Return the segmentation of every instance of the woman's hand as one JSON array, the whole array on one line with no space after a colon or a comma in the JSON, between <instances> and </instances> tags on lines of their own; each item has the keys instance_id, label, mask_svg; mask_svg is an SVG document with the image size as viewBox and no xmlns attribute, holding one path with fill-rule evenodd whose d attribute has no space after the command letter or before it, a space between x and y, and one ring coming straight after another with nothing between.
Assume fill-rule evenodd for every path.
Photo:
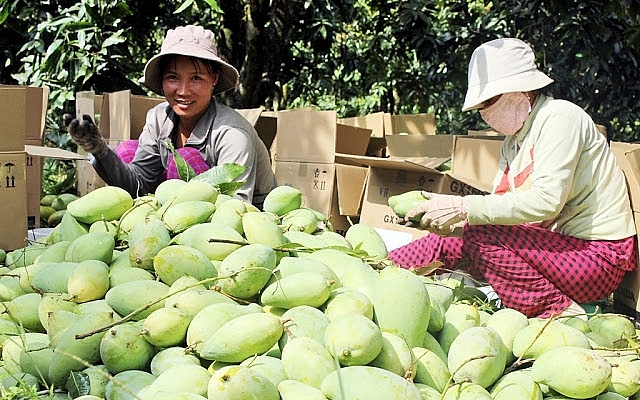
<instances>
[{"instance_id":1,"label":"woman's hand","mask_svg":"<svg viewBox=\"0 0 640 400\"><path fill-rule=\"evenodd\" d=\"M407 213L404 218L407 223L420 216L420 228L433 230L439 233L446 232L450 232L454 229L454 225L467 219L466 210L463 197L455 195L447 195L428 192L423 191L422 194L428 201L419 204Z\"/></svg>"},{"instance_id":2,"label":"woman's hand","mask_svg":"<svg viewBox=\"0 0 640 400\"><path fill-rule=\"evenodd\" d=\"M84 114L81 121L73 117L69 114L64 114L64 123L73 141L85 151L92 154L97 158L100 158L107 154L109 148L107 143L101 134L98 128L89 115Z\"/></svg>"}]
</instances>

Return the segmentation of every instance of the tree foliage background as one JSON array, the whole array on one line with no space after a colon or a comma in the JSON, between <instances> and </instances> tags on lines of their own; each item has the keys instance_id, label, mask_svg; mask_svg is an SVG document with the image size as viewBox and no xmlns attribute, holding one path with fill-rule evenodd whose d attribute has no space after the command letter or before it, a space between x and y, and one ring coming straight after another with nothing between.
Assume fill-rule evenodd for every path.
<instances>
[{"instance_id":1,"label":"tree foliage background","mask_svg":"<svg viewBox=\"0 0 640 400\"><path fill-rule=\"evenodd\" d=\"M158 52L167 29L183 24L201 24L217 33L219 52L241 72L241 86L224 96L223 101L236 108L262 107L275 110L308 106L336 110L341 118L381 111L399 113L434 112L438 133L463 134L470 129L486 128L476 112L461 113L467 81L467 66L473 49L484 41L501 37L518 37L534 47L540 68L556 80L550 88L554 96L575 102L589 112L596 122L606 126L610 140L633 141L640 139L640 67L640 25L640 0L508 0L504 1L380 0L186 0L180 3L166 0L0 0L0 84L48 85L52 90L47 130L58 133L63 111L73 110L74 92L91 89L98 93L129 89L136 94L147 93L138 83L146 61Z\"/></svg>"}]
</instances>

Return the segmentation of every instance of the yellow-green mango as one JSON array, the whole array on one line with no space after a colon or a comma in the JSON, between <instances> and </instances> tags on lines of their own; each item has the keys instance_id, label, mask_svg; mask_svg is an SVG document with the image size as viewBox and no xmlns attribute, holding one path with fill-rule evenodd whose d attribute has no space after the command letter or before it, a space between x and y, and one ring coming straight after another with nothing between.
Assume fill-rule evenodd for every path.
<instances>
[{"instance_id":1,"label":"yellow-green mango","mask_svg":"<svg viewBox=\"0 0 640 400\"><path fill-rule=\"evenodd\" d=\"M17 374L23 372L21 368L21 355L26 348L32 348L30 344L48 346L49 342L48 336L46 334L38 332L21 332L20 335L9 337L4 343L2 350L3 367L0 373Z\"/></svg>"},{"instance_id":2,"label":"yellow-green mango","mask_svg":"<svg viewBox=\"0 0 640 400\"><path fill-rule=\"evenodd\" d=\"M86 368L86 363L95 364L100 360L100 344L105 332L93 332L114 322L114 318L112 313L101 312L103 313L94 313L83 316L74 323L67 329L62 334L53 352L49 366L49 377L52 383L57 386L64 385L72 371L78 371ZM90 334L86 337L79 338L78 335ZM70 358L69 354L75 356Z\"/></svg>"},{"instance_id":3,"label":"yellow-green mango","mask_svg":"<svg viewBox=\"0 0 640 400\"><path fill-rule=\"evenodd\" d=\"M515 361L515 356L513 353L513 345L514 339L518 332L529 324L529 321L526 315L512 308L503 308L490 315L484 325L495 330L500 336L503 342L509 351L507 362L511 362Z\"/></svg>"},{"instance_id":4,"label":"yellow-green mango","mask_svg":"<svg viewBox=\"0 0 640 400\"><path fill-rule=\"evenodd\" d=\"M412 383L400 376L391 372L380 368L369 366L348 366L332 372L324 379L321 386L321 390L326 397L330 399L336 399L340 398L351 399L372 399L379 398L383 392L386 400L423 400L422 392ZM344 397L340 394L344 392Z\"/></svg>"},{"instance_id":5,"label":"yellow-green mango","mask_svg":"<svg viewBox=\"0 0 640 400\"><path fill-rule=\"evenodd\" d=\"M158 376L165 371L173 366L182 365L201 365L200 359L196 356L186 347L174 346L175 347L170 347L159 350L152 358L150 364L150 370L153 375Z\"/></svg>"},{"instance_id":6,"label":"yellow-green mango","mask_svg":"<svg viewBox=\"0 0 640 400\"><path fill-rule=\"evenodd\" d=\"M67 212L77 220L84 223L89 224L103 219L107 221L117 220L129 209L133 206L134 201L130 194L125 190L116 186L106 186L95 189L67 205Z\"/></svg>"},{"instance_id":7,"label":"yellow-green mango","mask_svg":"<svg viewBox=\"0 0 640 400\"><path fill-rule=\"evenodd\" d=\"M183 245L172 245L161 248L153 258L153 269L160 280L168 285L172 285L176 280L183 276L190 276L198 280L203 280L216 277L218 272L207 255L195 248ZM207 288L216 283L212 280L203 284Z\"/></svg>"},{"instance_id":8,"label":"yellow-green mango","mask_svg":"<svg viewBox=\"0 0 640 400\"><path fill-rule=\"evenodd\" d=\"M454 385L449 387L443 394L440 400L492 400L490 393L486 389L479 385L471 382L463 382L463 383Z\"/></svg>"},{"instance_id":9,"label":"yellow-green mango","mask_svg":"<svg viewBox=\"0 0 640 400\"><path fill-rule=\"evenodd\" d=\"M56 210L63 210L67 209L68 204L76 200L80 197L71 193L61 193L53 198L51 201L50 206Z\"/></svg>"},{"instance_id":10,"label":"yellow-green mango","mask_svg":"<svg viewBox=\"0 0 640 400\"><path fill-rule=\"evenodd\" d=\"M81 262L72 270L67 283L67 293L71 295L71 299L77 303L84 303L88 301L102 299L110 287L110 280L109 275L110 271L108 265L102 261L89 259Z\"/></svg>"},{"instance_id":11,"label":"yellow-green mango","mask_svg":"<svg viewBox=\"0 0 640 400\"><path fill-rule=\"evenodd\" d=\"M340 250L331 248L325 248L309 253L300 254L301 257L309 258L320 261L332 270L341 282L342 287L361 290L369 297L371 290L365 290L369 283L367 277L377 277L377 273L366 263L361 259L346 253Z\"/></svg>"},{"instance_id":12,"label":"yellow-green mango","mask_svg":"<svg viewBox=\"0 0 640 400\"><path fill-rule=\"evenodd\" d=\"M136 311L137 313L132 315L132 319L136 321L144 319L153 311L164 306L164 299L169 291L169 286L162 282L151 280L138 280L123 283L109 289L105 296L106 303L121 316L126 316Z\"/></svg>"},{"instance_id":13,"label":"yellow-green mango","mask_svg":"<svg viewBox=\"0 0 640 400\"><path fill-rule=\"evenodd\" d=\"M19 324L29 331L45 333L46 332L40 320L38 313L38 308L42 298L39 293L25 293L8 302L3 302L4 310L11 320Z\"/></svg>"},{"instance_id":14,"label":"yellow-green mango","mask_svg":"<svg viewBox=\"0 0 640 400\"><path fill-rule=\"evenodd\" d=\"M154 195L157 200L161 205L165 203L170 199L175 197L176 194L187 182L180 179L169 179L164 181L163 181L157 186L155 190Z\"/></svg>"},{"instance_id":15,"label":"yellow-green mango","mask_svg":"<svg viewBox=\"0 0 640 400\"><path fill-rule=\"evenodd\" d=\"M526 370L516 370L503 375L491 388L490 393L493 399L498 400L511 400L515 399L530 400L542 400L543 396L542 391L538 385L532 379L530 371Z\"/></svg>"},{"instance_id":16,"label":"yellow-green mango","mask_svg":"<svg viewBox=\"0 0 640 400\"><path fill-rule=\"evenodd\" d=\"M251 368L266 377L277 387L281 381L287 379L287 376L284 370L281 359L279 358L267 355L259 355L248 358L239 364L241 366L246 366Z\"/></svg>"},{"instance_id":17,"label":"yellow-green mango","mask_svg":"<svg viewBox=\"0 0 640 400\"><path fill-rule=\"evenodd\" d=\"M235 250L222 260L218 272L220 278L217 282L223 293L242 299L247 299L256 295L268 282L272 272L276 266L276 253L271 247L257 243L243 246Z\"/></svg>"},{"instance_id":18,"label":"yellow-green mango","mask_svg":"<svg viewBox=\"0 0 640 400\"><path fill-rule=\"evenodd\" d=\"M65 241L72 241L83 235L88 233L89 229L89 225L78 220L69 213L65 212L61 219L59 226L60 232L60 240Z\"/></svg>"},{"instance_id":19,"label":"yellow-green mango","mask_svg":"<svg viewBox=\"0 0 640 400\"><path fill-rule=\"evenodd\" d=\"M302 204L302 193L300 190L290 186L282 185L277 187L268 193L264 200L263 206L263 210L280 216L284 215L292 210L299 209Z\"/></svg>"},{"instance_id":20,"label":"yellow-green mango","mask_svg":"<svg viewBox=\"0 0 640 400\"><path fill-rule=\"evenodd\" d=\"M624 348L628 346L628 338L634 337L635 333L635 326L633 321L627 317L621 314L607 313L602 314L597 314L588 319L587 323L590 331L604 335L606 337L614 343L614 347L619 348Z\"/></svg>"},{"instance_id":21,"label":"yellow-green mango","mask_svg":"<svg viewBox=\"0 0 640 400\"><path fill-rule=\"evenodd\" d=\"M11 269L27 266L33 264L40 255L46 251L47 247L46 245L36 243L36 244L31 245L11 251L6 254L5 262L5 266Z\"/></svg>"},{"instance_id":22,"label":"yellow-green mango","mask_svg":"<svg viewBox=\"0 0 640 400\"><path fill-rule=\"evenodd\" d=\"M147 371L139 370L126 370L114 375L105 386L105 399L114 400L134 400L139 393L156 379L156 377Z\"/></svg>"},{"instance_id":23,"label":"yellow-green mango","mask_svg":"<svg viewBox=\"0 0 640 400\"><path fill-rule=\"evenodd\" d=\"M199 365L193 364L184 364L171 367L157 376L155 380L148 386L151 391L162 392L171 392L175 393L186 392L197 394L201 396L207 396L207 391L209 382L212 376L210 372L205 368Z\"/></svg>"},{"instance_id":24,"label":"yellow-green mango","mask_svg":"<svg viewBox=\"0 0 640 400\"><path fill-rule=\"evenodd\" d=\"M253 355L265 353L277 343L283 333L283 325L281 319L269 313L248 313L234 318L220 327L209 337L204 341L200 355L202 359L226 362L241 362Z\"/></svg>"},{"instance_id":25,"label":"yellow-green mango","mask_svg":"<svg viewBox=\"0 0 640 400\"><path fill-rule=\"evenodd\" d=\"M96 232L94 233L88 233L77 238L71 242L65 254L65 261L74 262L78 263L87 260L98 260L108 265L112 260L115 244L114 236L104 232Z\"/></svg>"},{"instance_id":26,"label":"yellow-green mango","mask_svg":"<svg viewBox=\"0 0 640 400\"><path fill-rule=\"evenodd\" d=\"M82 317L74 312L61 309L51 311L47 316L47 335L50 341L51 347L55 348L66 330Z\"/></svg>"},{"instance_id":27,"label":"yellow-green mango","mask_svg":"<svg viewBox=\"0 0 640 400\"><path fill-rule=\"evenodd\" d=\"M279 341L279 349L282 350L291 338L300 337L309 337L314 339L320 343L324 343L324 333L330 321L326 314L314 307L306 305L301 305L289 309L285 309L281 316L286 333L282 335Z\"/></svg>"},{"instance_id":28,"label":"yellow-green mango","mask_svg":"<svg viewBox=\"0 0 640 400\"><path fill-rule=\"evenodd\" d=\"M432 387L440 392L444 390L451 377L451 373L446 362L442 360L440 356L432 351L422 347L413 347L411 352L415 360L416 366L415 374L413 381L417 383L421 383Z\"/></svg>"},{"instance_id":29,"label":"yellow-green mango","mask_svg":"<svg viewBox=\"0 0 640 400\"><path fill-rule=\"evenodd\" d=\"M236 317L250 313L263 312L258 308L244 305L228 303L215 303L205 307L194 316L191 321L187 330L186 344L190 348L197 354L200 355L205 341L222 326Z\"/></svg>"},{"instance_id":30,"label":"yellow-green mango","mask_svg":"<svg viewBox=\"0 0 640 400\"><path fill-rule=\"evenodd\" d=\"M17 322L7 319L0 319L0 350L4 344L7 339L14 337L19 336L20 333L24 332L24 328L20 326Z\"/></svg>"},{"instance_id":31,"label":"yellow-green mango","mask_svg":"<svg viewBox=\"0 0 640 400\"><path fill-rule=\"evenodd\" d=\"M112 288L126 282L129 282L139 280L154 280L156 279L155 275L151 272L140 268L135 267L123 265L118 265L110 268L109 277L109 287Z\"/></svg>"},{"instance_id":32,"label":"yellow-green mango","mask_svg":"<svg viewBox=\"0 0 640 400\"><path fill-rule=\"evenodd\" d=\"M0 276L0 301L10 301L19 296L26 293L25 288L21 285L19 276L13 276L12 272Z\"/></svg>"},{"instance_id":33,"label":"yellow-green mango","mask_svg":"<svg viewBox=\"0 0 640 400\"><path fill-rule=\"evenodd\" d=\"M358 290L352 289L339 288L337 289L333 289L329 298L322 306L324 312L331 321L341 316L354 313L362 315L372 320L373 320L374 311L373 304L368 296L367 296Z\"/></svg>"},{"instance_id":34,"label":"yellow-green mango","mask_svg":"<svg viewBox=\"0 0 640 400\"><path fill-rule=\"evenodd\" d=\"M339 248L345 248L351 251L352 247L351 245L344 236L336 232L324 230L321 230L314 233L313 235L318 237L324 241L328 245L326 246L331 246Z\"/></svg>"},{"instance_id":35,"label":"yellow-green mango","mask_svg":"<svg viewBox=\"0 0 640 400\"><path fill-rule=\"evenodd\" d=\"M632 396L640 391L640 363L636 360L632 361L621 357L615 357L613 358L606 358L612 366L612 371L611 382L607 388L608 391L617 393L626 398Z\"/></svg>"},{"instance_id":36,"label":"yellow-green mango","mask_svg":"<svg viewBox=\"0 0 640 400\"><path fill-rule=\"evenodd\" d=\"M412 351L405 340L396 334L388 332L382 332L382 348L377 357L369 363L369 365L387 370L404 377L415 380L416 373L418 366L417 360Z\"/></svg>"},{"instance_id":37,"label":"yellow-green mango","mask_svg":"<svg viewBox=\"0 0 640 400\"><path fill-rule=\"evenodd\" d=\"M312 234L318 230L318 225L319 221L314 211L307 208L298 208L290 211L283 215L280 224L284 231L292 231L303 232L308 234Z\"/></svg>"},{"instance_id":38,"label":"yellow-green mango","mask_svg":"<svg viewBox=\"0 0 640 400\"><path fill-rule=\"evenodd\" d=\"M288 241L284 235L282 230L273 216L265 212L249 212L242 215L242 220L244 235L249 243L257 243L266 245L272 247L279 247L287 243Z\"/></svg>"},{"instance_id":39,"label":"yellow-green mango","mask_svg":"<svg viewBox=\"0 0 640 400\"><path fill-rule=\"evenodd\" d=\"M265 377L258 372L246 366L234 365L230 365L222 368L213 374L208 384L207 399L228 400L254 399L269 400L280 400L280 395L275 385Z\"/></svg>"},{"instance_id":40,"label":"yellow-green mango","mask_svg":"<svg viewBox=\"0 0 640 400\"><path fill-rule=\"evenodd\" d=\"M287 379L280 382L277 387L282 400L297 400L301 399L310 400L327 400L327 399L320 390L310 385L291 379Z\"/></svg>"},{"instance_id":41,"label":"yellow-green mango","mask_svg":"<svg viewBox=\"0 0 640 400\"><path fill-rule=\"evenodd\" d=\"M191 226L208 221L215 210L215 205L211 202L199 200L190 200L170 205L162 215L162 219L169 230L174 234L181 232Z\"/></svg>"},{"instance_id":42,"label":"yellow-green mango","mask_svg":"<svg viewBox=\"0 0 640 400\"><path fill-rule=\"evenodd\" d=\"M40 200L40 205L47 206L51 206L51 205L53 201L58 195L54 194L46 194L42 196Z\"/></svg>"},{"instance_id":43,"label":"yellow-green mango","mask_svg":"<svg viewBox=\"0 0 640 400\"><path fill-rule=\"evenodd\" d=\"M53 263L40 263L40 266L45 266L31 278L31 285L38 291L46 293L66 293L68 281L72 271L79 264L75 262L68 262Z\"/></svg>"},{"instance_id":44,"label":"yellow-green mango","mask_svg":"<svg viewBox=\"0 0 640 400\"><path fill-rule=\"evenodd\" d=\"M40 303L38 305L38 317L43 327L48 331L48 318L50 313L56 310L63 310L72 312L77 304L72 300L68 294L64 293L43 293Z\"/></svg>"},{"instance_id":45,"label":"yellow-green mango","mask_svg":"<svg viewBox=\"0 0 640 400\"><path fill-rule=\"evenodd\" d=\"M336 289L341 287L341 283L338 277L332 269L325 265L322 261L306 257L297 257L285 256L280 259L274 273L270 279L269 284L275 280L285 276L300 272L315 272L324 275L334 283L331 286L332 290Z\"/></svg>"},{"instance_id":46,"label":"yellow-green mango","mask_svg":"<svg viewBox=\"0 0 640 400\"><path fill-rule=\"evenodd\" d=\"M128 321L111 328L105 333L101 340L99 348L101 361L107 368L109 372L113 375L123 371L136 369L141 370L145 370L149 367L150 363L156 352L155 347L150 343L140 334L141 330L141 322L136 322Z\"/></svg>"},{"instance_id":47,"label":"yellow-green mango","mask_svg":"<svg viewBox=\"0 0 640 400\"><path fill-rule=\"evenodd\" d=\"M296 250L301 251L311 251L314 249L318 249L327 247L328 245L319 237L307 232L294 230L290 230L283 233L283 234L289 243L296 244ZM297 252L291 251L292 254L297 254ZM292 246L291 244L288 246Z\"/></svg>"},{"instance_id":48,"label":"yellow-green mango","mask_svg":"<svg viewBox=\"0 0 640 400\"><path fill-rule=\"evenodd\" d=\"M170 233L162 221L155 218L148 218L142 223L135 226L129 233L129 259L132 266L148 270L153 270L153 260L160 250L170 245L171 239Z\"/></svg>"},{"instance_id":49,"label":"yellow-green mango","mask_svg":"<svg viewBox=\"0 0 640 400\"><path fill-rule=\"evenodd\" d=\"M62 210L58 210L49 215L49 216L46 221L47 221L47 226L51 227L55 227L59 225L61 223L63 216L67 213L66 209Z\"/></svg>"},{"instance_id":50,"label":"yellow-green mango","mask_svg":"<svg viewBox=\"0 0 640 400\"><path fill-rule=\"evenodd\" d=\"M388 197L388 204L392 209L397 216L401 218L404 218L406 214L416 206L427 201L428 201L422 194L422 192L418 190L415 190ZM419 216L416 221L419 221Z\"/></svg>"},{"instance_id":51,"label":"yellow-green mango","mask_svg":"<svg viewBox=\"0 0 640 400\"><path fill-rule=\"evenodd\" d=\"M557 392L568 397L579 399L586 399L596 396L604 391L610 385L612 376L612 367L605 357L590 349L572 346L564 346L550 349L541 354L533 363L531 370L533 380L539 384L545 385Z\"/></svg>"},{"instance_id":52,"label":"yellow-green mango","mask_svg":"<svg viewBox=\"0 0 640 400\"><path fill-rule=\"evenodd\" d=\"M165 301L165 307L169 307L177 309L189 315L194 316L205 307L213 304L222 302L231 304L236 302L229 297L217 291L204 289L200 290L189 290L177 293Z\"/></svg>"},{"instance_id":53,"label":"yellow-green mango","mask_svg":"<svg viewBox=\"0 0 640 400\"><path fill-rule=\"evenodd\" d=\"M99 232L102 233L106 233L113 237L114 239L118 237L118 225L117 221L109 221L101 220L93 223L89 226L89 233L95 233Z\"/></svg>"},{"instance_id":54,"label":"yellow-green mango","mask_svg":"<svg viewBox=\"0 0 640 400\"><path fill-rule=\"evenodd\" d=\"M65 261L65 255L69 245L73 242L69 241L61 241L50 245L34 260L34 264L45 262L61 262Z\"/></svg>"},{"instance_id":55,"label":"yellow-green mango","mask_svg":"<svg viewBox=\"0 0 640 400\"><path fill-rule=\"evenodd\" d=\"M525 358L537 358L546 351L557 347L572 346L590 348L590 344L588 338L580 331L568 325L562 323L556 320L550 321L532 321L516 333L513 339L512 351L516 357Z\"/></svg>"},{"instance_id":56,"label":"yellow-green mango","mask_svg":"<svg viewBox=\"0 0 640 400\"><path fill-rule=\"evenodd\" d=\"M307 384L320 390L323 380L333 371L339 367L322 343L310 337L301 336L303 337L291 337L286 346L282 350L281 358L283 365L283 369L289 378Z\"/></svg>"},{"instance_id":57,"label":"yellow-green mango","mask_svg":"<svg viewBox=\"0 0 640 400\"><path fill-rule=\"evenodd\" d=\"M156 212L160 206L157 200L151 196L144 196L136 199L133 206L123 214L117 222L117 236L118 240L129 241L129 232L137 225L143 223L147 219L153 218L158 219L160 218Z\"/></svg>"},{"instance_id":58,"label":"yellow-green mango","mask_svg":"<svg viewBox=\"0 0 640 400\"><path fill-rule=\"evenodd\" d=\"M142 322L142 328L141 335L151 344L159 348L171 347L181 345L185 343L187 330L193 316L176 308L170 308L164 307L153 311Z\"/></svg>"},{"instance_id":59,"label":"yellow-green mango","mask_svg":"<svg viewBox=\"0 0 640 400\"><path fill-rule=\"evenodd\" d=\"M430 313L430 299L426 288L419 276L408 270L398 267L391 266L384 269L378 274L372 301L374 308L374 320L382 331L386 331L398 334L406 340L410 347L417 347L422 345L425 334L429 325Z\"/></svg>"},{"instance_id":60,"label":"yellow-green mango","mask_svg":"<svg viewBox=\"0 0 640 400\"><path fill-rule=\"evenodd\" d=\"M372 227L368 225L359 223L352 225L346 230L345 237L347 239L354 249L359 249L364 251L375 260L384 260L388 255L388 250L384 241L378 232Z\"/></svg>"},{"instance_id":61,"label":"yellow-green mango","mask_svg":"<svg viewBox=\"0 0 640 400\"><path fill-rule=\"evenodd\" d=\"M244 232L242 225L242 215L247 212L246 203L240 199L230 198L228 200L221 202L217 201L215 210L211 216L209 222L221 224L232 228L242 235Z\"/></svg>"},{"instance_id":62,"label":"yellow-green mango","mask_svg":"<svg viewBox=\"0 0 640 400\"><path fill-rule=\"evenodd\" d=\"M463 331L472 327L480 326L480 316L477 307L474 305L463 303L452 303L445 313L445 320L442 328L438 333L436 338L445 354L447 354L454 339ZM423 347L426 347L423 342Z\"/></svg>"},{"instance_id":63,"label":"yellow-green mango","mask_svg":"<svg viewBox=\"0 0 640 400\"><path fill-rule=\"evenodd\" d=\"M346 366L365 365L371 362L379 355L383 345L382 333L379 327L370 319L360 314L346 314L336 319L331 321L325 330L324 341L324 345L332 356L337 359L341 366Z\"/></svg>"},{"instance_id":64,"label":"yellow-green mango","mask_svg":"<svg viewBox=\"0 0 640 400\"><path fill-rule=\"evenodd\" d=\"M480 326L469 328L461 332L452 342L448 352L448 367L454 381L459 383L465 381L469 381L478 384L486 389L501 377L506 366L508 351L497 332L491 328Z\"/></svg>"},{"instance_id":65,"label":"yellow-green mango","mask_svg":"<svg viewBox=\"0 0 640 400\"><path fill-rule=\"evenodd\" d=\"M232 252L244 245L246 241L244 237L231 227L217 223L208 223L204 222L190 227L178 235L174 239L175 243L187 246L192 247L204 253L209 259L222 261Z\"/></svg>"},{"instance_id":66,"label":"yellow-green mango","mask_svg":"<svg viewBox=\"0 0 640 400\"><path fill-rule=\"evenodd\" d=\"M217 198L220 193L219 189L212 185L206 182L197 180L191 180L185 184L177 188L177 189L171 197L165 201L157 212L160 217L163 218L166 211L169 207L182 202L195 200L206 201L215 204Z\"/></svg>"},{"instance_id":67,"label":"yellow-green mango","mask_svg":"<svg viewBox=\"0 0 640 400\"><path fill-rule=\"evenodd\" d=\"M327 301L331 294L331 286L333 282L328 279L322 274L310 271L304 271L288 275L283 277L264 288L260 296L260 304L267 305L288 309L302 305L306 305L314 307L319 307Z\"/></svg>"}]
</instances>

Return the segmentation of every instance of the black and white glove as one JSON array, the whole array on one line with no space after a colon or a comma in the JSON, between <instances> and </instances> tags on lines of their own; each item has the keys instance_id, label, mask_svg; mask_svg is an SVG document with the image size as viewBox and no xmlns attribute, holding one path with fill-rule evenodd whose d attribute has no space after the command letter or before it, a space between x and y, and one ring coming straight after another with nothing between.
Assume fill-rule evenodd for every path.
<instances>
[{"instance_id":1,"label":"black and white glove","mask_svg":"<svg viewBox=\"0 0 640 400\"><path fill-rule=\"evenodd\" d=\"M89 115L83 115L81 121L68 114L64 114L64 123L73 141L85 151L85 152L90 153L96 158L100 158L106 155L109 149L108 144L100 132L98 128Z\"/></svg>"}]
</instances>

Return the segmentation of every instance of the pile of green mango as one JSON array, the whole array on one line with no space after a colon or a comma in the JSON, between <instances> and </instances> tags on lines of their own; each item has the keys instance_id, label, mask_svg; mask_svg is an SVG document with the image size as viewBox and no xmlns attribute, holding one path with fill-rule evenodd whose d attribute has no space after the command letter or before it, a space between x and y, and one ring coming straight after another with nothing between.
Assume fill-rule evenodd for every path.
<instances>
[{"instance_id":1,"label":"pile of green mango","mask_svg":"<svg viewBox=\"0 0 640 400\"><path fill-rule=\"evenodd\" d=\"M18 387L33 387L47 398L90 400L159 399L216 400L255 399L276 400L320 399L458 400L473 399L636 399L640 390L640 365L635 324L620 314L594 314L586 322L578 318L531 319L510 308L489 307L486 294L461 280L423 275L390 264L386 245L376 230L364 224L353 224L343 236L333 231L325 216L304 206L302 193L293 187L279 186L265 200L263 210L219 192L213 185L199 181L169 180L160 185L154 193L134 199L125 191L108 185L68 203L60 222L46 239L7 253L0 271L0 398Z\"/></svg>"}]
</instances>

